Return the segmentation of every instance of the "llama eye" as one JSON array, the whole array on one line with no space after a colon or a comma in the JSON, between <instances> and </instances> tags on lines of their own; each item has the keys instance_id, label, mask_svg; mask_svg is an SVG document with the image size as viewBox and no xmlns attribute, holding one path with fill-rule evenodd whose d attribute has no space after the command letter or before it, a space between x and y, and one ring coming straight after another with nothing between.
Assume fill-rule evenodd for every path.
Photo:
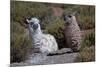
<instances>
[{"instance_id":1,"label":"llama eye","mask_svg":"<svg viewBox=\"0 0 100 67\"><path fill-rule=\"evenodd\" d=\"M30 25L33 25L35 23L31 22Z\"/></svg>"},{"instance_id":2,"label":"llama eye","mask_svg":"<svg viewBox=\"0 0 100 67\"><path fill-rule=\"evenodd\" d=\"M69 15L67 16L70 18L73 16Z\"/></svg>"}]
</instances>

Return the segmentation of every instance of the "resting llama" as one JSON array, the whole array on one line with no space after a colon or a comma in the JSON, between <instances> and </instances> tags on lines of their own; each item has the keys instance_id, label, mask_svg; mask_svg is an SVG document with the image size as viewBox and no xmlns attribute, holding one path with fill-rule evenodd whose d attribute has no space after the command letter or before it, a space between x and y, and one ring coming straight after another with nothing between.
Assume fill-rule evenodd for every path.
<instances>
[{"instance_id":1,"label":"resting llama","mask_svg":"<svg viewBox=\"0 0 100 67\"><path fill-rule=\"evenodd\" d=\"M39 19L36 18L36 17L32 17L27 19L26 20L28 27L30 37L31 37L34 50L37 50L38 52L45 53L50 53L54 51L58 50L58 46L56 41L54 37L52 35L48 34L46 34L42 33L41 28L39 23L40 23Z\"/></svg>"},{"instance_id":2,"label":"resting llama","mask_svg":"<svg viewBox=\"0 0 100 67\"><path fill-rule=\"evenodd\" d=\"M81 45L81 36L80 29L78 25L75 17L75 13L72 14L64 15L65 27L65 33L64 31L65 34L66 42L68 46L69 47L74 51L79 51L79 50L81 46L80 43Z\"/></svg>"}]
</instances>

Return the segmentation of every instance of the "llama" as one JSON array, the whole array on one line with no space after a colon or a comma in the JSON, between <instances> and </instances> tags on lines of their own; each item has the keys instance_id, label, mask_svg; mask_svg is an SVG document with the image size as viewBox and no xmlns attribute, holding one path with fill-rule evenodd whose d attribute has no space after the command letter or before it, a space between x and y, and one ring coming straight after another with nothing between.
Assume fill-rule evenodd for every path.
<instances>
[{"instance_id":1,"label":"llama","mask_svg":"<svg viewBox=\"0 0 100 67\"><path fill-rule=\"evenodd\" d=\"M54 51L58 50L58 46L56 41L54 37L52 35L48 34L46 34L42 33L42 32L39 22L40 24L40 20L39 19L35 17L30 17L32 18L27 18L26 20L28 27L29 34L32 40L32 42L34 50L35 50L41 53L50 53Z\"/></svg>"},{"instance_id":2,"label":"llama","mask_svg":"<svg viewBox=\"0 0 100 67\"><path fill-rule=\"evenodd\" d=\"M64 32L65 34L66 42L69 48L70 48L74 51L79 51L79 50L81 46L80 43L81 45L81 36L80 29L78 25L75 17L75 13L72 14L64 15L65 28Z\"/></svg>"}]
</instances>

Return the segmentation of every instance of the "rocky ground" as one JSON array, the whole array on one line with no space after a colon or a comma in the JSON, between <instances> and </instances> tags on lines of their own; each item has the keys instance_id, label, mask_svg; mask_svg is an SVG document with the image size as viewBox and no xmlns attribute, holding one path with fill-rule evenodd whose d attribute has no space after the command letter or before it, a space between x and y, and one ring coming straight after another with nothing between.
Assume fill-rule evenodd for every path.
<instances>
[{"instance_id":1,"label":"rocky ground","mask_svg":"<svg viewBox=\"0 0 100 67\"><path fill-rule=\"evenodd\" d=\"M23 62L19 63L15 63L11 64L11 67L15 67L24 66L36 65L40 65L51 64L57 64L66 63L70 63L74 62L76 57L77 57L78 53L79 52L70 52L72 51L68 48L64 48L60 50L59 50L48 55L43 54L39 53L35 53L29 56L28 59Z\"/></svg>"}]
</instances>

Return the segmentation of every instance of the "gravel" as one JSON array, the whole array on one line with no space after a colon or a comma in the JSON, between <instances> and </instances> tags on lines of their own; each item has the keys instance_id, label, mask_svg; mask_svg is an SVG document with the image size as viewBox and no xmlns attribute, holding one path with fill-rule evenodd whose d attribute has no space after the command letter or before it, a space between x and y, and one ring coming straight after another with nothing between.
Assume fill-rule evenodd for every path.
<instances>
[{"instance_id":1,"label":"gravel","mask_svg":"<svg viewBox=\"0 0 100 67\"><path fill-rule=\"evenodd\" d=\"M62 48L64 49L59 50L48 55L40 53L35 53L29 56L28 59L23 62L17 63L13 63L9 66L14 67L26 66L35 65L42 65L53 64L57 64L68 63L72 63L76 61L74 61L78 54L78 52L76 53L72 52L71 49L67 48Z\"/></svg>"}]
</instances>

